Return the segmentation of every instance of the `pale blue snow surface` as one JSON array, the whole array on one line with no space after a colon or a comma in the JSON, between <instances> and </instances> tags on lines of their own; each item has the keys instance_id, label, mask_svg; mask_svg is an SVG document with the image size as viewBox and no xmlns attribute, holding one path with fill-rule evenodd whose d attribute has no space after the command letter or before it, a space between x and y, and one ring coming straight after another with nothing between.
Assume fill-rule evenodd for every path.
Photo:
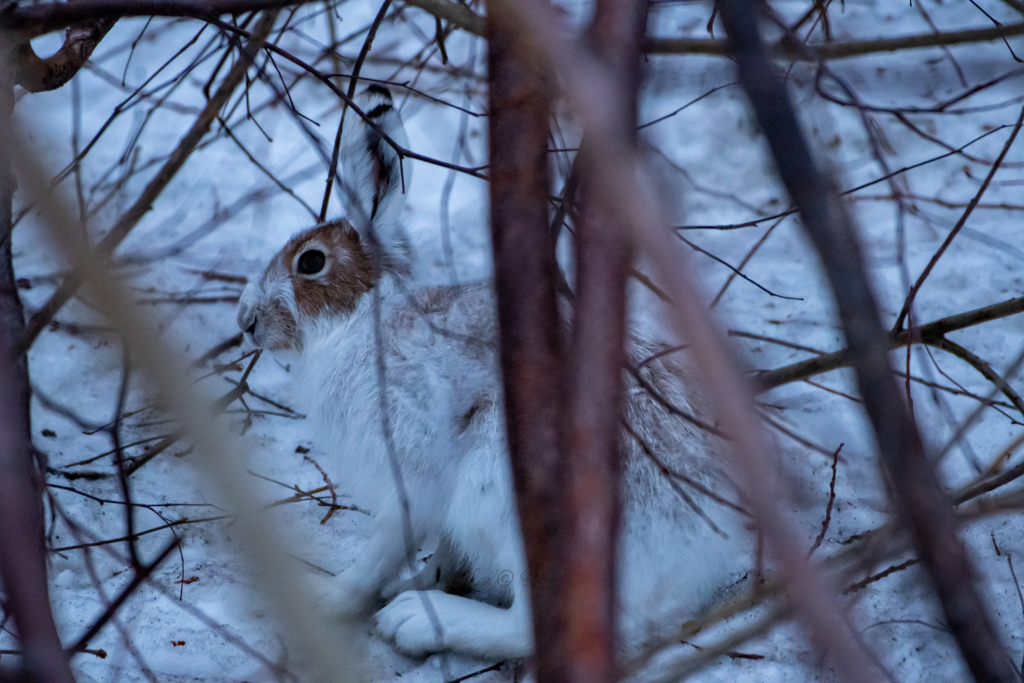
<instances>
[{"instance_id":1,"label":"pale blue snow surface","mask_svg":"<svg viewBox=\"0 0 1024 683\"><path fill-rule=\"evenodd\" d=\"M137 544L144 561L178 534L181 545L72 664L80 681L267 681L297 669L293 645L254 586L258 572L233 541L230 521L200 521L218 515L217 495L191 465L188 445L180 442L132 476L134 500L155 506L134 513L138 530L156 529ZM203 272L252 277L293 232L315 222L310 210L280 191L217 126L118 251L125 279L141 301L177 295L230 298L241 291L240 280L204 278ZM788 207L727 59L690 55L649 57L640 121L653 121L717 87L724 87L672 117L644 129L644 138L665 156L657 160L679 225L724 225L770 216ZM930 107L996 76L1013 72L1005 81L951 107L960 113L911 115L916 135L886 113L873 114L875 141L889 170L895 170L948 153L936 138L956 148L1016 119L1024 90L1024 72L1003 43L995 42L840 60L828 66L869 105ZM73 546L124 536L123 506L95 501L121 499L105 433L91 434L35 401L32 420L38 448L49 457L52 500L59 504L50 538L52 599L64 642L72 642L132 578L125 543L82 549ZM837 555L851 536L884 524L888 511L866 419L847 394L855 392L849 370L813 378L832 392L802 382L764 394L764 413L822 452L775 432L791 485L784 505L795 515L809 547L820 528L828 495L832 452L843 444L830 529L815 558ZM889 184L881 182L851 195L887 324L902 306L906 276L915 279L976 191L1009 132L1003 129L946 158L899 175L894 187L906 197L901 229ZM207 27L187 52L148 84L148 96L115 119L81 165L90 235L98 239L141 191L203 105L201 90L219 60L219 38ZM98 132L116 106L203 27L197 21L119 21L72 87L18 99L17 119L54 172L72 159L73 97L81 97L80 148ZM1024 294L1024 143L1018 142L964 230L935 269L917 299L916 320L920 323ZM743 270L778 299L737 278L714 309L725 327L829 352L844 344L827 288L795 220L787 217ZM917 567L887 577L845 599L849 619L895 681L960 680L967 675ZM224 114L253 157L318 211L339 108L326 89L305 79L289 91L306 120L290 115L265 83L254 84L248 104L236 96ZM99 426L113 417L122 364L120 348L86 297L67 304L30 352L36 390ZM455 31L445 43L452 62L477 74L463 81L448 75L431 43L433 19L412 7L381 30L363 75L402 82L478 113L485 109L484 44ZM246 456L254 495L269 502L324 485L314 462L322 457L301 418L250 396L251 426L238 402L221 421ZM964 527L964 535L1007 650L1018 663L1024 651L1024 606L1011 571L1023 572L1024 535L1016 514L984 516ZM785 64L806 129L845 189L882 177L858 113L815 96L815 68L806 64ZM832 38L841 41L931 32L924 12L944 31L992 25L968 0L908 3L849 0L830 4ZM744 656L721 657L695 677L703 681L795 681L836 679L797 625L788 622L738 648ZM326 508L306 501L275 507L273 513L304 561L336 573L346 568L365 538L367 515L341 510L325 521ZM461 125L468 126L463 166L486 164L486 121L396 88L413 150L451 161ZM447 206L457 279L485 276L489 268L486 183L457 173ZM423 282L448 282L439 211L449 171L417 162L406 218L417 245ZM182 366L236 332L234 303L150 304ZM942 463L941 474L950 488L974 480L1022 430L1014 409L1003 405L985 415ZM46 300L65 267L37 230L37 216L30 212L13 233L17 273L32 285L20 291L30 310ZM495 663L434 656L425 662L404 658L370 634L367 665L373 680L437 681L466 675ZM933 392L913 384L914 411L930 448L940 449L978 402L950 392ZM1024 348L1024 315L950 335L996 368L1004 369ZM915 347L909 363L915 376L987 397L992 387L956 357ZM318 52L327 35L322 3L298 9L282 45L329 72L336 68ZM151 391L133 375L123 438L128 445L173 431L173 418L150 408ZM660 2L652 10L652 35L705 37L710 5ZM739 264L775 220L750 229L687 231L683 235L731 264ZM248 381L255 392L287 407L303 388L289 384L289 357L264 355ZM808 357L805 351L734 336L736 347L753 369L775 368ZM756 609L706 631L661 656L662 663L685 657L764 614ZM695 253L686 261L710 302L729 276L728 269ZM353 0L337 6L339 37L356 32L373 19L376 3ZM206 396L217 397L233 386L219 377L188 369ZM1002 1L979 0L988 13L1006 24L1022 20ZM772 6L790 20L804 14L812 3L785 1ZM564 115L555 144L572 148L579 134ZM856 579L912 557L903 552L857 572ZM426 41L429 67L422 72L400 65L418 55ZM204 60L177 86L166 85L200 52ZM343 49L345 72L363 41L359 33ZM472 680L511 681L509 665ZM822 41L821 26L812 18L799 33ZM12 633L0 630L0 650L18 649ZM576 3L566 15L582 25L588 9ZM55 50L59 36L37 40L39 53ZM561 154L552 165L561 177L568 165ZM338 503L347 501L346 482L338 480ZM289 83L296 68L277 59ZM74 199L74 175L60 186ZM899 229L905 230L906 258L899 253ZM234 349L217 358L223 364L242 354ZM1009 42L1022 55L1024 39ZM127 449L141 456L147 443Z\"/></svg>"}]
</instances>

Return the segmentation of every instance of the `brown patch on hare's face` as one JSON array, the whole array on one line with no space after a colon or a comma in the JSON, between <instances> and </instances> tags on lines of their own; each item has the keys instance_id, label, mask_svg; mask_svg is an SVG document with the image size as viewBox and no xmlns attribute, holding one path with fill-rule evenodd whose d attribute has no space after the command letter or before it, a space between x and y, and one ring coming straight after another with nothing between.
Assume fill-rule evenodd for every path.
<instances>
[{"instance_id":1,"label":"brown patch on hare's face","mask_svg":"<svg viewBox=\"0 0 1024 683\"><path fill-rule=\"evenodd\" d=\"M356 306L361 296L370 290L377 279L369 257L362 248L358 234L346 220L340 220L305 231L292 238L280 253L281 265L288 270L293 284L295 305L300 314L313 318L325 315L350 313Z\"/></svg>"},{"instance_id":2,"label":"brown patch on hare's face","mask_svg":"<svg viewBox=\"0 0 1024 683\"><path fill-rule=\"evenodd\" d=\"M293 237L268 265L261 279L248 285L241 298L238 319L239 326L250 340L258 346L270 349L302 349L301 320L334 315L343 316L353 311L362 295L369 291L377 280L369 256L364 252L357 233L346 220L342 220L309 229Z\"/></svg>"}]
</instances>

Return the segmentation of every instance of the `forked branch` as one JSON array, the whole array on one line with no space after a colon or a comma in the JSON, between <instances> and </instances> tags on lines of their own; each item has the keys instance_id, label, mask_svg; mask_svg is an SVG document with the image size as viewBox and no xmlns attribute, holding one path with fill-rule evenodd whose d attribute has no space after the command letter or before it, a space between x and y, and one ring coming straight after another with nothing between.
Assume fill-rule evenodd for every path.
<instances>
[{"instance_id":1,"label":"forked branch","mask_svg":"<svg viewBox=\"0 0 1024 683\"><path fill-rule=\"evenodd\" d=\"M797 614L804 620L818 645L833 657L849 681L866 681L874 679L874 667L844 619L828 580L808 564L805 545L797 542L793 526L778 508L776 472L768 456L770 448L758 425L749 388L741 379L723 341L708 319L704 308L675 260L679 243L672 238L634 148L622 138L614 121L617 109L609 105L611 99L622 97L605 65L561 31L561 23L544 3L528 0L504 4L524 41L528 41L532 53L541 57L563 85L569 104L593 142L595 158L592 167L597 171L590 181L612 210L612 218L627 226L652 260L677 310L672 322L700 359L696 366L721 422L728 425L731 438L728 444L736 474L751 511L769 539L790 585L789 596Z\"/></svg>"},{"instance_id":2,"label":"forked branch","mask_svg":"<svg viewBox=\"0 0 1024 683\"><path fill-rule=\"evenodd\" d=\"M116 22L116 18L102 18L87 20L69 27L62 47L54 54L46 58L38 57L29 42L25 42L18 46L16 83L28 91L34 93L54 90L63 86L81 69L99 43Z\"/></svg>"},{"instance_id":3,"label":"forked branch","mask_svg":"<svg viewBox=\"0 0 1024 683\"><path fill-rule=\"evenodd\" d=\"M1024 296L940 319L924 325L890 335L888 339L888 350L899 348L911 343L927 343L941 338L948 333L1024 312ZM849 350L846 349L829 353L759 374L755 381L760 390L764 391L793 382L803 380L816 375L853 365L853 356Z\"/></svg>"}]
</instances>

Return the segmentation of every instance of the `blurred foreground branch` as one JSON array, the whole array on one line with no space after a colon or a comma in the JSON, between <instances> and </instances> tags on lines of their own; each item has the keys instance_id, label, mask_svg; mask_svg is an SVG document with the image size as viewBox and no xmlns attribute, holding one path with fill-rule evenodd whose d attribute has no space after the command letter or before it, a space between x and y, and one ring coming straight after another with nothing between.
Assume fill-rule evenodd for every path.
<instances>
[{"instance_id":1,"label":"blurred foreground branch","mask_svg":"<svg viewBox=\"0 0 1024 683\"><path fill-rule=\"evenodd\" d=\"M52 190L45 174L23 142L31 137L23 134L11 136L11 146L28 199L40 208L42 224L73 265L71 278L88 286L92 299L131 352L133 361L152 383L160 405L178 417L195 443L195 459L225 502L225 507L235 514L235 528L247 552L252 554L266 595L281 616L290 639L299 649L312 681L356 680L361 677L360 634L349 632L339 625L320 618L301 581L296 581L296 568L281 547L281 538L263 512L258 495L253 495L231 442L222 436L207 402L195 396L182 369L188 365L172 351L151 320L137 307L115 279L106 254L86 243L72 211L60 195ZM272 23L272 16L267 18L267 31Z\"/></svg>"}]
</instances>

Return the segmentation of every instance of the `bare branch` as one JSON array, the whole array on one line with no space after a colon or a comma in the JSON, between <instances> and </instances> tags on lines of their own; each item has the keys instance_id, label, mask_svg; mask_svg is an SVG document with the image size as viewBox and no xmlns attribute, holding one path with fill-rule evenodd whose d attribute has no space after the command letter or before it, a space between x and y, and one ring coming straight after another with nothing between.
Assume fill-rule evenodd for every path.
<instances>
[{"instance_id":1,"label":"bare branch","mask_svg":"<svg viewBox=\"0 0 1024 683\"><path fill-rule=\"evenodd\" d=\"M147 185L135 203L124 213L95 248L102 254L107 257L149 211L153 204L184 164L206 134L222 108L245 78L245 74L272 29L277 13L273 11L262 16L254 30L254 39L249 42L242 51L243 57L235 63L213 96L153 179ZM74 295L81 283L74 275L69 275L58 287L45 304L33 313L20 340L19 349L26 351L60 308ZM80 7L78 2L59 6ZM82 0L87 5L90 0Z\"/></svg>"},{"instance_id":2,"label":"bare branch","mask_svg":"<svg viewBox=\"0 0 1024 683\"><path fill-rule=\"evenodd\" d=\"M1024 107L1022 107L1020 114L1005 144L976 193L955 225L926 266L919 277L910 290L894 325L894 330L900 330L911 311L916 295L938 261L963 227L984 194L1013 144L1024 122Z\"/></svg>"},{"instance_id":3,"label":"bare branch","mask_svg":"<svg viewBox=\"0 0 1024 683\"><path fill-rule=\"evenodd\" d=\"M1006 379L1001 376L985 361L965 348L947 339L941 337L924 342L928 345L940 349L960 358L973 367L1001 391L1024 416L1024 401L1021 397L1009 384Z\"/></svg>"},{"instance_id":4,"label":"bare branch","mask_svg":"<svg viewBox=\"0 0 1024 683\"><path fill-rule=\"evenodd\" d=\"M888 345L889 350L899 348L909 343L922 343L941 338L948 333L1024 312L1024 296L937 320L909 331L904 330L895 335L890 335ZM844 349L762 373L756 377L756 384L762 392L786 384L844 367L848 367L853 364L853 358L850 352Z\"/></svg>"},{"instance_id":5,"label":"bare branch","mask_svg":"<svg viewBox=\"0 0 1024 683\"><path fill-rule=\"evenodd\" d=\"M781 41L769 47L772 56L778 59L813 61L839 59L895 51L995 41L1024 34L1024 22L989 28L937 33L932 33L862 41L832 42L815 45L794 45L790 42ZM687 38L665 38L647 37L642 48L648 54L699 54L723 57L729 55L727 41L711 39ZM466 6L449 0L406 0L407 5L415 6L443 19L468 32L483 37L486 19L476 14ZM1020 0L1003 0L1015 8L1021 4Z\"/></svg>"},{"instance_id":6,"label":"bare branch","mask_svg":"<svg viewBox=\"0 0 1024 683\"><path fill-rule=\"evenodd\" d=\"M9 31L18 34L20 38L30 38L87 21L139 16L188 17L205 20L228 14L232 15L278 9L303 3L307 0L161 0L157 3L147 0L77 0L69 3L46 3L18 5L14 3L6 6L0 14L0 31Z\"/></svg>"},{"instance_id":7,"label":"bare branch","mask_svg":"<svg viewBox=\"0 0 1024 683\"><path fill-rule=\"evenodd\" d=\"M81 69L99 43L113 26L117 19L111 18L89 20L69 27L62 47L53 55L45 59L37 56L28 41L18 46L18 67L16 83L32 93L54 90L63 86Z\"/></svg>"},{"instance_id":8,"label":"bare branch","mask_svg":"<svg viewBox=\"0 0 1024 683\"><path fill-rule=\"evenodd\" d=\"M472 11L467 5L445 0L405 0L406 4L424 10L438 18L447 21L461 29L479 37L485 37L485 29L486 19Z\"/></svg>"},{"instance_id":9,"label":"bare branch","mask_svg":"<svg viewBox=\"0 0 1024 683\"><path fill-rule=\"evenodd\" d=\"M1024 22L1000 27L941 33L932 33L863 41L837 42L814 45L795 45L791 42L783 41L770 45L767 49L772 57L777 59L817 61L847 58L877 53L994 41L1024 34ZM727 57L729 53L726 41L707 39L677 38L648 38L644 50L649 54L701 54Z\"/></svg>"}]
</instances>

